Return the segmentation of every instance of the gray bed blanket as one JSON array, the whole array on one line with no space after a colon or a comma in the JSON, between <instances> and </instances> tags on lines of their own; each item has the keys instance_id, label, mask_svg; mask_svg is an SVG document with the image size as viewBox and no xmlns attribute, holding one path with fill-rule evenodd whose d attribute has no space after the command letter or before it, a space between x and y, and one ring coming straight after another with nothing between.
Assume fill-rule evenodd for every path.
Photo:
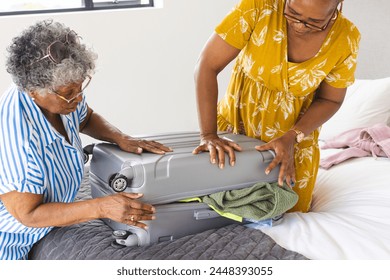
<instances>
[{"instance_id":1,"label":"gray bed blanket","mask_svg":"<svg viewBox=\"0 0 390 280\"><path fill-rule=\"evenodd\" d=\"M168 241L141 247L124 247L115 243L112 237L112 229L100 220L94 220L85 223L54 229L44 238L34 246L29 255L29 259L50 260L144 260L154 259L161 260L166 259L177 260L181 259L208 260L217 259L222 260L226 259L243 260L290 260L294 259L303 260L307 258L297 253L287 250L275 243L271 238L260 231L240 225L231 225L183 237L173 241ZM91 198L87 171L77 199L81 200Z\"/></svg>"}]
</instances>

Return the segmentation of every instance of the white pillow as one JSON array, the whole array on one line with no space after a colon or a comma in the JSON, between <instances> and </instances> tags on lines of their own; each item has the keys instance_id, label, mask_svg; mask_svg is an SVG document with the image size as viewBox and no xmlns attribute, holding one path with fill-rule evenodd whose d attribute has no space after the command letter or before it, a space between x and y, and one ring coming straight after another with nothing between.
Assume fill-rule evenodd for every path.
<instances>
[{"instance_id":1,"label":"white pillow","mask_svg":"<svg viewBox=\"0 0 390 280\"><path fill-rule=\"evenodd\" d=\"M367 80L357 79L354 84L347 89L346 97L342 106L336 114L322 126L319 139L323 140L327 140L341 133L351 129L362 127L368 127L378 123L386 123L390 125L390 77L381 79Z\"/></svg>"}]
</instances>

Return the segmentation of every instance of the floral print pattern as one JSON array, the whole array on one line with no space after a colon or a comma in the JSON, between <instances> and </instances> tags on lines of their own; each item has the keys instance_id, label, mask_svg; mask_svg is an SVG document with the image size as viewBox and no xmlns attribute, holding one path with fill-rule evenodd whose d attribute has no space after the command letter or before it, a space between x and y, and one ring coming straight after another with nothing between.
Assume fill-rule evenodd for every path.
<instances>
[{"instance_id":1,"label":"floral print pattern","mask_svg":"<svg viewBox=\"0 0 390 280\"><path fill-rule=\"evenodd\" d=\"M288 61L287 48L287 25L283 14L284 0L241 0L216 28L216 33L228 43L241 50L234 67L227 94L220 101L218 105L218 130L229 130L235 133L244 133L249 136L258 138L267 142L286 133L310 106L316 90L323 81L334 87L343 88L347 87L353 83L360 37L360 33L355 26L342 15L337 18L318 52L313 58L301 63L292 63ZM319 162L318 129L296 147L295 157L296 175L297 182L294 189L300 197L298 203L292 210L305 212L309 210Z\"/></svg>"}]
</instances>

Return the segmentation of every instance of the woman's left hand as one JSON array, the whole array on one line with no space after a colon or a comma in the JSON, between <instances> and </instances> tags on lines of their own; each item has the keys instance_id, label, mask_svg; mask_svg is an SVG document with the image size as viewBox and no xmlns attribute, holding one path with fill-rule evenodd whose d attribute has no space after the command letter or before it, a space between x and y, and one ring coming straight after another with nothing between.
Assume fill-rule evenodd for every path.
<instances>
[{"instance_id":1,"label":"woman's left hand","mask_svg":"<svg viewBox=\"0 0 390 280\"><path fill-rule=\"evenodd\" d=\"M140 154L144 151L146 151L158 154L164 154L167 152L171 152L172 150L171 148L164 145L158 142L154 141L145 140L128 136L124 136L120 141L117 141L118 146L124 151L133 153Z\"/></svg>"},{"instance_id":2,"label":"woman's left hand","mask_svg":"<svg viewBox=\"0 0 390 280\"><path fill-rule=\"evenodd\" d=\"M278 138L276 138L267 143L260 146L254 147L259 151L273 150L276 155L272 162L268 166L265 171L266 174L268 174L280 163L280 169L278 179L278 185L282 186L285 179L288 187L293 187L295 184L295 167L294 152L295 136L295 132L290 131Z\"/></svg>"}]
</instances>

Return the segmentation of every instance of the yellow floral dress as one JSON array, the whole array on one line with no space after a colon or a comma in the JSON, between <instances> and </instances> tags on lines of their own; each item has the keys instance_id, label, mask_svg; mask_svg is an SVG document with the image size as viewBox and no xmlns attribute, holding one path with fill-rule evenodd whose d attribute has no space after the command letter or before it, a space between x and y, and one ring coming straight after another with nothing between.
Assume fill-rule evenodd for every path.
<instances>
[{"instance_id":1,"label":"yellow floral dress","mask_svg":"<svg viewBox=\"0 0 390 280\"><path fill-rule=\"evenodd\" d=\"M308 108L312 102L316 90L322 81L336 88L346 88L354 82L354 76L360 33L353 24L340 14L334 23L318 53L313 58L301 63L292 63L288 61L287 48L287 24L283 14L284 0L242 0L223 20L215 29L216 33L229 44L241 50L236 60L231 79L226 94L218 103L218 130L244 134L267 142L282 135L292 128L299 118ZM291 211L309 211L319 164L318 129L303 140L295 149L296 182L294 189L299 196L299 201Z\"/></svg>"}]
</instances>

